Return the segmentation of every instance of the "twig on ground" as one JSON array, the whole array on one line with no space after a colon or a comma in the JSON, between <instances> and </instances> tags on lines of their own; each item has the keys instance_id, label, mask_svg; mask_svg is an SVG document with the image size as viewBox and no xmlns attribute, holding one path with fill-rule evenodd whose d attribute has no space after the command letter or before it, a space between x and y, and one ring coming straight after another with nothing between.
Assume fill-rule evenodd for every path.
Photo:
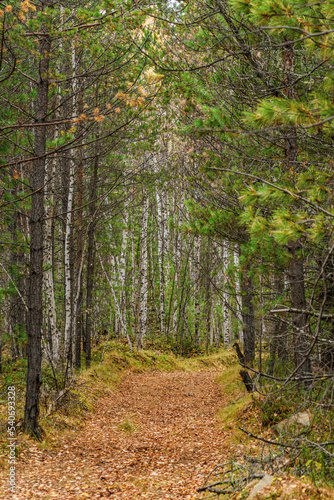
<instances>
[{"instance_id":1,"label":"twig on ground","mask_svg":"<svg viewBox=\"0 0 334 500\"><path fill-rule=\"evenodd\" d=\"M245 433L251 437L261 441L268 444L273 445L284 447L286 448L301 449L301 447L300 446L292 445L285 443L280 443L273 441L268 440L259 436L257 436L246 430L240 427L238 427L241 431Z\"/></svg>"}]
</instances>

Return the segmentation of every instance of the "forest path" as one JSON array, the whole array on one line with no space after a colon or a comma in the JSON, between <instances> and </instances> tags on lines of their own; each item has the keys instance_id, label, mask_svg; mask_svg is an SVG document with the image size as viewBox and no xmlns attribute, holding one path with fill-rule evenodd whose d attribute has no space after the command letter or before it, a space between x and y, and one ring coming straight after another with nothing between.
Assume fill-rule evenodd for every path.
<instances>
[{"instance_id":1,"label":"forest path","mask_svg":"<svg viewBox=\"0 0 334 500\"><path fill-rule=\"evenodd\" d=\"M223 397L214 380L218 373L213 371L187 372L170 372L137 373L128 375L114 393L101 399L98 409L75 438L65 440L58 451L41 451L32 449L24 462L19 461L17 472L17 496L11 494L2 498L57 500L111 498L116 500L159 499L194 499L198 497L196 491L212 468L221 461L224 454L224 435L214 414L223 405Z\"/></svg>"}]
</instances>

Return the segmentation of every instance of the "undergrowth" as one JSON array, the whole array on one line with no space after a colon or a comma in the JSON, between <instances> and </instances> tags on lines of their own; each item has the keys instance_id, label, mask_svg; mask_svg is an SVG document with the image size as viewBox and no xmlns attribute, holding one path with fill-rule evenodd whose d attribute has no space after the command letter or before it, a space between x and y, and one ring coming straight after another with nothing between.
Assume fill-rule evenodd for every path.
<instances>
[{"instance_id":1,"label":"undergrowth","mask_svg":"<svg viewBox=\"0 0 334 500\"><path fill-rule=\"evenodd\" d=\"M276 384L271 387L260 387L260 393L247 394L239 376L240 366L234 363L231 367L223 368L216 380L221 387L223 392L228 395L228 401L221 409L218 415L222 426L226 433L231 450L236 457L257 456L261 447L266 446L266 453L279 453L283 455L282 469L299 477L308 477L312 480L314 485L326 484L333 492L334 480L334 468L333 464L334 446L334 418L331 395L333 391L322 385L320 397L317 385L313 387L303 388L291 384L286 389ZM307 413L310 418L310 426L293 424L278 428L277 425L300 412ZM246 435L239 427L246 429L254 435L272 442L288 444L292 447L283 447L267 444ZM327 405L326 395L329 399Z\"/></svg>"}]
</instances>

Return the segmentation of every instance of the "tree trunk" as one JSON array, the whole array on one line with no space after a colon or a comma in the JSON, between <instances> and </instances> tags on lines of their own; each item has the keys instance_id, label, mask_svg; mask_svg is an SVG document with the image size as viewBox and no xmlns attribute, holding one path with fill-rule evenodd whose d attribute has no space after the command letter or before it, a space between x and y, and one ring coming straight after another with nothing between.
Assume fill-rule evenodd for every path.
<instances>
[{"instance_id":1,"label":"tree trunk","mask_svg":"<svg viewBox=\"0 0 334 500\"><path fill-rule=\"evenodd\" d=\"M195 236L194 241L194 255L193 259L194 259L193 265L194 271L194 287L195 309L195 345L199 346L201 341L200 332L200 263L201 241L201 236Z\"/></svg>"},{"instance_id":2,"label":"tree trunk","mask_svg":"<svg viewBox=\"0 0 334 500\"><path fill-rule=\"evenodd\" d=\"M306 304L304 280L304 270L301 241L290 241L287 246L291 257L288 271L291 295L291 302L292 308L306 310ZM311 362L309 356L306 360L308 346L308 342L306 336L308 334L307 317L306 313L292 314L292 319L295 330L294 346L295 350L295 362L296 366L302 365L299 371L301 375L311 373ZM283 60L285 88L285 94L288 99L296 99L295 80L295 57L294 42L284 44ZM297 136L295 127L291 127L287 132L285 138L285 149L286 167L292 171L297 171L298 152L297 147Z\"/></svg>"},{"instance_id":3,"label":"tree trunk","mask_svg":"<svg viewBox=\"0 0 334 500\"><path fill-rule=\"evenodd\" d=\"M125 288L126 284L126 258L128 238L128 223L129 215L127 206L125 204L124 211L123 222L124 226L123 229L122 240L121 253L119 261L119 279L120 301L120 312L122 319L122 325L125 325L127 324L126 315L126 292ZM124 331L124 327L122 326L122 334L127 337L128 332Z\"/></svg>"},{"instance_id":4,"label":"tree trunk","mask_svg":"<svg viewBox=\"0 0 334 500\"><path fill-rule=\"evenodd\" d=\"M56 168L55 161L48 161L46 171L46 188L45 193L46 205L45 210L46 214L45 227L44 265L44 279L45 301L45 306L48 322L47 327L49 331L50 341L50 351L52 359L57 363L59 361L60 349L61 335L57 328L56 305L54 283L54 254L53 250L54 246L54 225L53 221L54 211L54 204L55 174Z\"/></svg>"},{"instance_id":5,"label":"tree trunk","mask_svg":"<svg viewBox=\"0 0 334 500\"><path fill-rule=\"evenodd\" d=\"M136 331L137 321L137 309L138 311L137 296L138 296L137 291L138 286L137 284L137 280L136 249L135 226L135 211L134 200L135 202L134 193L134 188L133 186L131 196L131 203L132 207L131 214L131 267L132 271L131 290L131 303L132 325L131 323L132 335Z\"/></svg>"},{"instance_id":6,"label":"tree trunk","mask_svg":"<svg viewBox=\"0 0 334 500\"><path fill-rule=\"evenodd\" d=\"M173 335L177 338L178 318L178 297L180 292L179 288L181 267L180 269L181 253L181 237L179 229L180 223L180 207L177 206L176 193L174 195L174 220L173 243L173 251L174 271L175 275L174 288L173 318L172 327Z\"/></svg>"},{"instance_id":7,"label":"tree trunk","mask_svg":"<svg viewBox=\"0 0 334 500\"><path fill-rule=\"evenodd\" d=\"M223 243L222 268L223 266L223 313L224 317L223 324L223 332L224 346L226 347L230 345L231 341L230 318L229 303L229 294L227 290L228 279L227 278L227 271L229 263L229 251L226 240Z\"/></svg>"},{"instance_id":8,"label":"tree trunk","mask_svg":"<svg viewBox=\"0 0 334 500\"><path fill-rule=\"evenodd\" d=\"M79 280L79 274L82 263L81 263L83 256L83 163L82 150L79 148L79 162L77 174L77 204L78 208L77 213L77 265L77 283L80 288L78 298L76 315L75 320L75 367L80 369L81 363L81 344L83 333L83 317L82 308L83 302L82 279Z\"/></svg>"},{"instance_id":9,"label":"tree trunk","mask_svg":"<svg viewBox=\"0 0 334 500\"><path fill-rule=\"evenodd\" d=\"M215 340L215 346L217 350L219 349L220 345L220 338L221 338L220 334L220 330L221 326L220 323L220 319L219 315L217 316L216 317L213 310L213 319L215 326L214 334Z\"/></svg>"},{"instance_id":10,"label":"tree trunk","mask_svg":"<svg viewBox=\"0 0 334 500\"><path fill-rule=\"evenodd\" d=\"M137 350L143 349L143 340L147 332L147 307L148 285L148 250L147 246L148 244L147 240L148 232L148 216L149 200L147 195L143 204L142 224L141 239L141 260L140 283L140 302L139 325L137 337L136 342L136 346Z\"/></svg>"},{"instance_id":11,"label":"tree trunk","mask_svg":"<svg viewBox=\"0 0 334 500\"><path fill-rule=\"evenodd\" d=\"M306 311L306 304L304 278L303 259L301 251L302 249L300 241L296 242L290 242L288 245L288 249L291 255L288 274L290 284L291 304L292 308ZM310 356L306 357L309 343L307 339L307 335L309 332L307 317L307 313L303 312L301 313L294 313L292 316L292 320L295 332L294 333L294 341L295 363L296 367L303 363L299 371L300 375L311 374L311 363Z\"/></svg>"},{"instance_id":12,"label":"tree trunk","mask_svg":"<svg viewBox=\"0 0 334 500\"><path fill-rule=\"evenodd\" d=\"M43 256L44 236L43 232L45 165L46 139L46 126L36 126L34 133L34 154L37 158L34 162L31 177L31 186L32 190L30 224L30 264L28 286L28 306L27 323L28 345L28 366L24 421L24 430L40 438L41 434L38 424L40 387L41 383L41 361L42 357L41 342L43 319L43 308L42 304L43 294ZM35 120L36 124L43 124L46 120L48 109L48 85L49 57L51 50L51 42L49 37L46 33L40 38L39 47L40 57L36 98L36 115Z\"/></svg>"},{"instance_id":13,"label":"tree trunk","mask_svg":"<svg viewBox=\"0 0 334 500\"><path fill-rule=\"evenodd\" d=\"M211 278L210 287L210 347L214 346L213 345L214 337L214 329L215 325L214 318L214 311L215 307L214 306L215 302L214 297L214 281L213 283L214 278Z\"/></svg>"},{"instance_id":14,"label":"tree trunk","mask_svg":"<svg viewBox=\"0 0 334 500\"><path fill-rule=\"evenodd\" d=\"M103 265L103 263L100 254L99 257L100 263L103 271L110 286L113 295L115 307L115 311L117 315L122 326L123 330L126 334L126 335L131 353L133 351L131 340L128 334L127 329L126 316L122 318L121 308L116 294L114 285L112 281L108 275Z\"/></svg>"},{"instance_id":15,"label":"tree trunk","mask_svg":"<svg viewBox=\"0 0 334 500\"><path fill-rule=\"evenodd\" d=\"M241 291L239 273L239 249L238 245L235 245L233 255L235 270L235 283L236 299L237 319L238 325L237 323L238 331L239 341L243 343L244 339L243 338L243 322L241 308L242 300L241 295Z\"/></svg>"},{"instance_id":16,"label":"tree trunk","mask_svg":"<svg viewBox=\"0 0 334 500\"><path fill-rule=\"evenodd\" d=\"M209 269L208 272L206 288L206 352L208 355L208 348L212 346L213 339L212 335L211 324L211 320L212 298L212 291L211 287ZM209 258L210 253L208 251L207 257L208 255L208 261L210 260L210 256Z\"/></svg>"},{"instance_id":17,"label":"tree trunk","mask_svg":"<svg viewBox=\"0 0 334 500\"><path fill-rule=\"evenodd\" d=\"M73 331L73 271L73 214L75 175L75 165L74 150L70 149L69 172L69 180L67 201L66 214L65 239L64 246L64 269L65 291L65 317L64 340L64 350L65 358L72 366L74 344ZM78 114L77 105L77 89L76 66L76 50L72 39L71 50L71 59L72 85L72 115L75 116Z\"/></svg>"},{"instance_id":18,"label":"tree trunk","mask_svg":"<svg viewBox=\"0 0 334 500\"><path fill-rule=\"evenodd\" d=\"M20 241L20 216L18 211L14 207L9 225L9 229L13 245L11 246L10 255L10 264L9 275L18 292L10 296L10 327L12 331L13 347L12 357L13 361L18 357L21 357L21 347L26 321L26 306L25 302L26 292L26 280L22 273L25 263L25 255L17 243ZM14 184L12 191L14 197L18 196L18 184L15 175L14 168L12 168L11 174ZM22 358L24 350L22 347Z\"/></svg>"},{"instance_id":19,"label":"tree trunk","mask_svg":"<svg viewBox=\"0 0 334 500\"><path fill-rule=\"evenodd\" d=\"M158 241L158 251L159 273L160 280L159 281L159 297L160 333L163 337L165 334L165 280L164 267L165 245L165 222L163 216L163 212L161 194L159 191L159 187L156 187L157 211Z\"/></svg>"},{"instance_id":20,"label":"tree trunk","mask_svg":"<svg viewBox=\"0 0 334 500\"><path fill-rule=\"evenodd\" d=\"M64 340L64 359L70 361L71 357L72 329L72 284L71 261L71 242L72 222L73 212L72 214L74 191L74 182L75 166L73 158L70 159L69 183L67 207L65 233L64 256L64 269L65 291L65 317ZM73 151L71 151L71 152L73 156Z\"/></svg>"},{"instance_id":21,"label":"tree trunk","mask_svg":"<svg viewBox=\"0 0 334 500\"><path fill-rule=\"evenodd\" d=\"M88 233L88 246L87 269L86 299L86 321L85 338L86 368L90 367L91 359L91 342L92 320L93 278L94 280L95 253L94 249L95 227L96 223L95 216L95 211L97 192L97 184L98 172L99 158L97 155L94 162L94 168L91 182L90 203L90 219Z\"/></svg>"},{"instance_id":22,"label":"tree trunk","mask_svg":"<svg viewBox=\"0 0 334 500\"><path fill-rule=\"evenodd\" d=\"M255 354L255 327L254 306L253 302L254 298L253 283L252 279L249 276L249 271L250 267L248 263L244 268L241 282L242 302L242 311L244 331L244 360L246 365L252 366L254 360Z\"/></svg>"}]
</instances>

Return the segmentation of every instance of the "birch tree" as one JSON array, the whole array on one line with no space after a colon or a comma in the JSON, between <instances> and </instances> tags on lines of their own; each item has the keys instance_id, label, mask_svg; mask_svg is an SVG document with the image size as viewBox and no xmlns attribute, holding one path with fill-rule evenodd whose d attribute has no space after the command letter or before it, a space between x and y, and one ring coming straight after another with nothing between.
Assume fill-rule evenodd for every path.
<instances>
[{"instance_id":1,"label":"birch tree","mask_svg":"<svg viewBox=\"0 0 334 500\"><path fill-rule=\"evenodd\" d=\"M200 330L200 272L201 268L200 266L201 244L201 235L194 235L194 254L193 258L194 278L194 289L195 311L195 333L194 331L195 339L195 343L198 347L201 341Z\"/></svg>"},{"instance_id":2,"label":"birch tree","mask_svg":"<svg viewBox=\"0 0 334 500\"><path fill-rule=\"evenodd\" d=\"M239 249L237 244L235 244L233 250L233 258L235 270L234 281L235 279L236 302L236 306L238 334L239 339L242 344L244 340L243 335L243 328L242 324L243 322L241 310L241 302L242 304L241 291L239 273Z\"/></svg>"},{"instance_id":3,"label":"birch tree","mask_svg":"<svg viewBox=\"0 0 334 500\"><path fill-rule=\"evenodd\" d=\"M229 347L231 340L230 316L229 311L229 294L227 289L228 283L228 276L227 272L229 265L229 256L230 258L229 252L228 243L224 240L222 250L222 263L223 285L223 291L222 295L223 299L223 331L224 345Z\"/></svg>"},{"instance_id":4,"label":"birch tree","mask_svg":"<svg viewBox=\"0 0 334 500\"><path fill-rule=\"evenodd\" d=\"M137 350L143 349L143 339L145 338L147 331L147 325L148 305L147 301L148 295L148 222L149 202L149 198L146 194L143 203L142 219L141 240L140 279L140 299L139 322L136 343Z\"/></svg>"},{"instance_id":5,"label":"birch tree","mask_svg":"<svg viewBox=\"0 0 334 500\"><path fill-rule=\"evenodd\" d=\"M53 360L57 363L60 357L61 339L61 334L57 327L56 302L55 298L54 275L54 222L53 218L55 213L54 210L55 199L54 195L55 189L56 161L46 161L46 168L45 199L46 200L45 213L45 229L44 264L44 278L45 300L45 314L48 322L47 327L50 334L50 349Z\"/></svg>"},{"instance_id":6,"label":"birch tree","mask_svg":"<svg viewBox=\"0 0 334 500\"><path fill-rule=\"evenodd\" d=\"M157 219L158 252L159 274L159 314L160 332L163 337L165 334L165 273L164 269L165 261L165 243L166 239L165 235L166 231L165 224L166 226L166 221L164 216L164 212L162 196L163 196L158 186L156 186Z\"/></svg>"}]
</instances>

